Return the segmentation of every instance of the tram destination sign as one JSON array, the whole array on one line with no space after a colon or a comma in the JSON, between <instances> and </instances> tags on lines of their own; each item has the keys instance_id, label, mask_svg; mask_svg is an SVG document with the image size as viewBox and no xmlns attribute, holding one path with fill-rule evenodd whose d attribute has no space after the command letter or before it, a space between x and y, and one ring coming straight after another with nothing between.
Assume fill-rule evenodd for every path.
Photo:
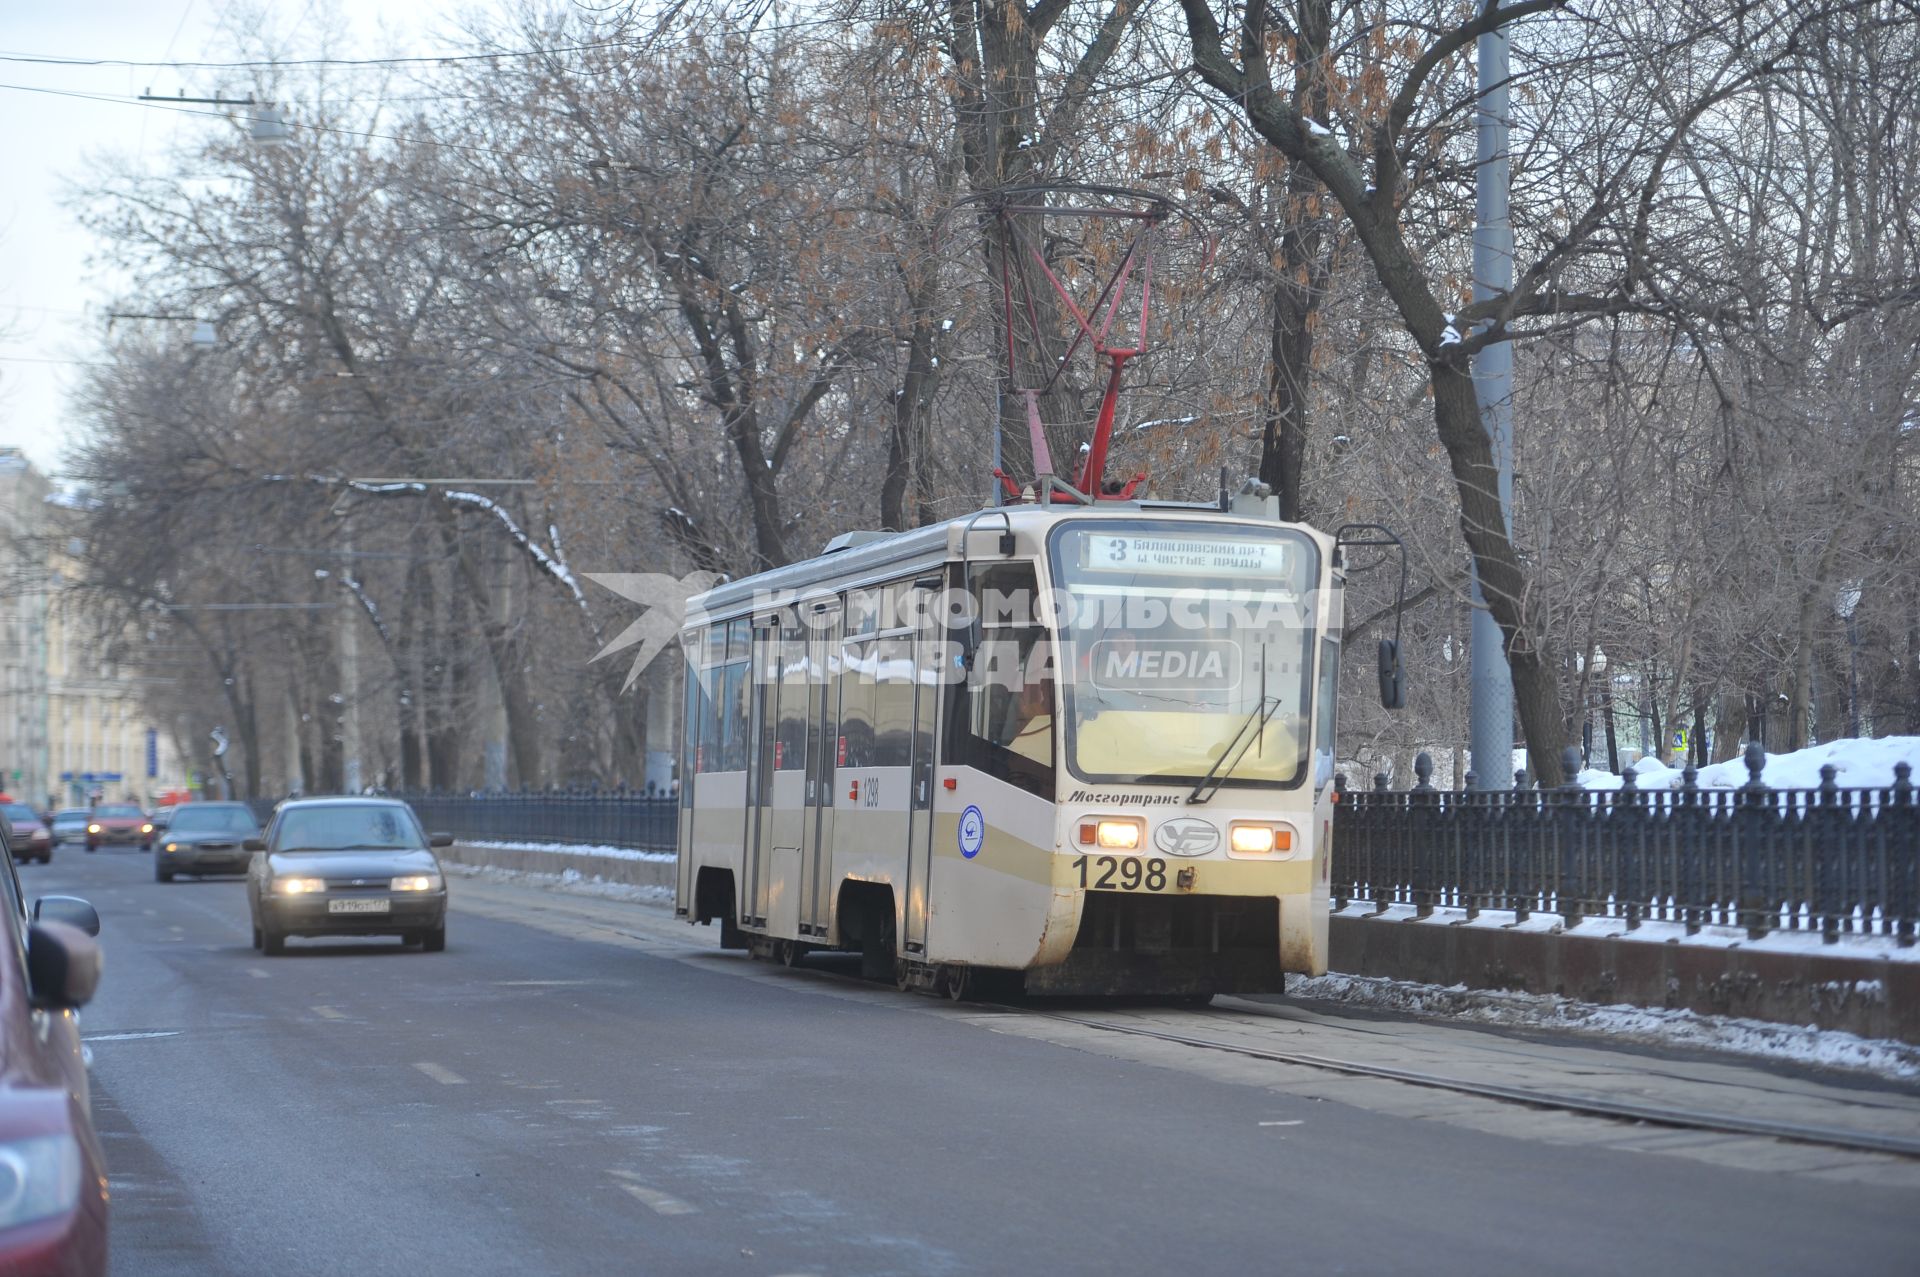
<instances>
[{"instance_id":1,"label":"tram destination sign","mask_svg":"<svg viewBox=\"0 0 1920 1277\"><path fill-rule=\"evenodd\" d=\"M1097 534L1083 539L1083 567L1093 570L1176 576L1205 575L1273 579L1282 577L1288 567L1286 545L1269 541L1245 541L1213 537L1154 536Z\"/></svg>"}]
</instances>

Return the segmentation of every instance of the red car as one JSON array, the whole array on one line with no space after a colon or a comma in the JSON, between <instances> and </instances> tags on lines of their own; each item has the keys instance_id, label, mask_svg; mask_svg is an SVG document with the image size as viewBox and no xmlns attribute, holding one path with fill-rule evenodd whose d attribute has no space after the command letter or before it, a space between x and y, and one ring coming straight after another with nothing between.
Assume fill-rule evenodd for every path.
<instances>
[{"instance_id":1,"label":"red car","mask_svg":"<svg viewBox=\"0 0 1920 1277\"><path fill-rule=\"evenodd\" d=\"M6 802L0 815L6 820L11 840L12 855L17 859L50 863L54 843L50 830L30 804L16 802Z\"/></svg>"},{"instance_id":2,"label":"red car","mask_svg":"<svg viewBox=\"0 0 1920 1277\"><path fill-rule=\"evenodd\" d=\"M155 826L140 807L132 804L109 804L95 807L91 812L87 828L87 851L92 852L105 845L119 844L138 845L142 851L152 851Z\"/></svg>"},{"instance_id":3,"label":"red car","mask_svg":"<svg viewBox=\"0 0 1920 1277\"><path fill-rule=\"evenodd\" d=\"M100 1147L90 1119L88 1081L74 1011L90 999L99 978L98 917L86 901L53 895L36 901L29 915L10 853L0 868L0 1272L10 1277L95 1277L108 1271L108 1186Z\"/></svg>"}]
</instances>

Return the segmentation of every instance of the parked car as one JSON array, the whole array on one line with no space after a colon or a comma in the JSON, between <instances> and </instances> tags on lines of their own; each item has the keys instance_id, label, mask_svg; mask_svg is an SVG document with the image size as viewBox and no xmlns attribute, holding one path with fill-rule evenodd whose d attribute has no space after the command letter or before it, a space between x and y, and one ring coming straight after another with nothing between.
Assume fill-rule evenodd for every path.
<instances>
[{"instance_id":1,"label":"parked car","mask_svg":"<svg viewBox=\"0 0 1920 1277\"><path fill-rule=\"evenodd\" d=\"M52 832L33 808L25 803L13 802L5 805L4 816L10 833L12 856L19 860L36 860L43 864L50 862L53 846Z\"/></svg>"},{"instance_id":2,"label":"parked car","mask_svg":"<svg viewBox=\"0 0 1920 1277\"><path fill-rule=\"evenodd\" d=\"M55 844L71 842L84 843L87 837L87 828L91 818L91 810L86 808L69 808L56 811L50 823Z\"/></svg>"},{"instance_id":3,"label":"parked car","mask_svg":"<svg viewBox=\"0 0 1920 1277\"><path fill-rule=\"evenodd\" d=\"M245 873L254 854L244 847L247 840L260 838L261 830L250 808L242 802L202 802L181 808L165 831L156 835L158 848L154 864L156 881L169 882L178 874Z\"/></svg>"},{"instance_id":4,"label":"parked car","mask_svg":"<svg viewBox=\"0 0 1920 1277\"><path fill-rule=\"evenodd\" d=\"M106 845L137 845L144 851L151 851L154 826L140 807L133 804L109 804L97 806L92 810L87 826L87 849L90 853Z\"/></svg>"},{"instance_id":5,"label":"parked car","mask_svg":"<svg viewBox=\"0 0 1920 1277\"><path fill-rule=\"evenodd\" d=\"M287 800L278 807L263 838L247 840L247 849L256 852L248 871L248 894L254 945L268 955L283 954L288 936L357 935L395 935L432 953L445 948L447 894L444 874L432 848L452 845L451 834L424 834L411 808L399 801L361 798Z\"/></svg>"},{"instance_id":6,"label":"parked car","mask_svg":"<svg viewBox=\"0 0 1920 1277\"><path fill-rule=\"evenodd\" d=\"M95 1277L108 1271L108 1185L100 1145L91 1122L88 1083L75 1011L90 1000L99 979L98 916L88 903L71 897L47 896L35 902L30 913L13 863L10 829L0 824L9 851L0 870L0 1272L12 1277Z\"/></svg>"}]
</instances>

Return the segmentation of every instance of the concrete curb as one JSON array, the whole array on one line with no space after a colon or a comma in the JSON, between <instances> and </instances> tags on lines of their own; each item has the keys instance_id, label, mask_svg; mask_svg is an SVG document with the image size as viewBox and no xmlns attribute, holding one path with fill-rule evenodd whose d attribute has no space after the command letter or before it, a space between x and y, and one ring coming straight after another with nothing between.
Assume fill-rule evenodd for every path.
<instances>
[{"instance_id":1,"label":"concrete curb","mask_svg":"<svg viewBox=\"0 0 1920 1277\"><path fill-rule=\"evenodd\" d=\"M491 867L527 873L562 874L571 869L586 877L633 886L673 888L676 881L676 864L671 861L633 860L581 852L489 848L457 843L453 847L440 849L439 855L450 863L472 867Z\"/></svg>"},{"instance_id":2,"label":"concrete curb","mask_svg":"<svg viewBox=\"0 0 1920 1277\"><path fill-rule=\"evenodd\" d=\"M1920 1044L1920 963L1815 954L1766 952L1627 939L1441 925L1400 919L1333 917L1330 930L1330 968L1337 973L1559 996L1602 1005L1629 1004L1845 1031L1859 1036Z\"/></svg>"}]
</instances>

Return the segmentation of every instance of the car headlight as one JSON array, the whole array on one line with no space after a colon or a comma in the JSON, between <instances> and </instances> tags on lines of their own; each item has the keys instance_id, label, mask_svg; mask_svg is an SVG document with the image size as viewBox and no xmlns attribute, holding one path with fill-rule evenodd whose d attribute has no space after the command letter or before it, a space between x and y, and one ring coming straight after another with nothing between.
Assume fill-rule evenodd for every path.
<instances>
[{"instance_id":1,"label":"car headlight","mask_svg":"<svg viewBox=\"0 0 1920 1277\"><path fill-rule=\"evenodd\" d=\"M164 845L164 851L168 853L174 852L178 850L178 844L173 842L169 842Z\"/></svg>"},{"instance_id":2,"label":"car headlight","mask_svg":"<svg viewBox=\"0 0 1920 1277\"><path fill-rule=\"evenodd\" d=\"M71 1135L59 1134L0 1143L0 1231L68 1212L77 1206L81 1189L82 1162L79 1147Z\"/></svg>"},{"instance_id":3,"label":"car headlight","mask_svg":"<svg viewBox=\"0 0 1920 1277\"><path fill-rule=\"evenodd\" d=\"M326 886L324 879L307 877L282 877L273 880L273 891L278 894L305 894L323 892Z\"/></svg>"},{"instance_id":4,"label":"car headlight","mask_svg":"<svg viewBox=\"0 0 1920 1277\"><path fill-rule=\"evenodd\" d=\"M436 873L398 876L391 879L390 889L397 892L409 892L436 891L441 889L443 885L442 875Z\"/></svg>"},{"instance_id":5,"label":"car headlight","mask_svg":"<svg viewBox=\"0 0 1920 1277\"><path fill-rule=\"evenodd\" d=\"M141 828L142 833L150 833L154 832L154 826L150 823L144 823Z\"/></svg>"},{"instance_id":6,"label":"car headlight","mask_svg":"<svg viewBox=\"0 0 1920 1277\"><path fill-rule=\"evenodd\" d=\"M87 827L87 832L94 834L102 832L101 826L97 824L89 824Z\"/></svg>"}]
</instances>

